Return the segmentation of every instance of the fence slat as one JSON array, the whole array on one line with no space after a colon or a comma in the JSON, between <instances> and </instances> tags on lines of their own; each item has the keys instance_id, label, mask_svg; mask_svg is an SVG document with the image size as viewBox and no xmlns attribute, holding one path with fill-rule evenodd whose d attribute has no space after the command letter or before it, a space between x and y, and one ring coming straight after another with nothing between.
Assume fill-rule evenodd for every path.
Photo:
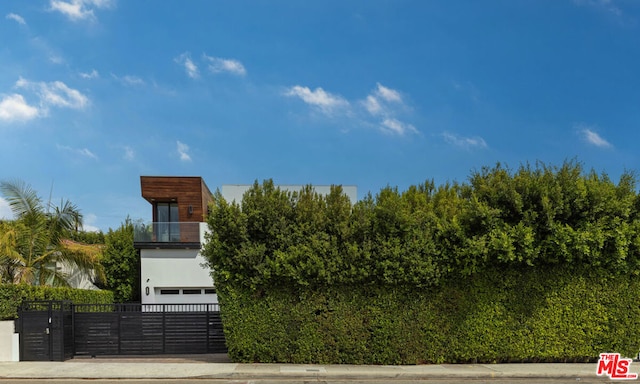
<instances>
[{"instance_id":1,"label":"fence slat","mask_svg":"<svg viewBox=\"0 0 640 384\"><path fill-rule=\"evenodd\" d=\"M218 304L77 304L75 308L74 328L75 338L75 350L77 355L119 355L182 354L209 353L225 353L226 348Z\"/></svg>"}]
</instances>

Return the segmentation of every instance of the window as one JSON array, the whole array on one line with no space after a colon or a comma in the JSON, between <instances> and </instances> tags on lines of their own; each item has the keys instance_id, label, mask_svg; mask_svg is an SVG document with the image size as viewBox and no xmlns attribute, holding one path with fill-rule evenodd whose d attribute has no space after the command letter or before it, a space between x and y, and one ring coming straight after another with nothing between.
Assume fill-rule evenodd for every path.
<instances>
[{"instance_id":1,"label":"window","mask_svg":"<svg viewBox=\"0 0 640 384\"><path fill-rule=\"evenodd\" d=\"M205 289L205 294L215 294L216 292L216 290L214 289Z\"/></svg>"},{"instance_id":2,"label":"window","mask_svg":"<svg viewBox=\"0 0 640 384\"><path fill-rule=\"evenodd\" d=\"M156 208L156 237L159 242L180 242L179 212L177 203L156 203L155 210Z\"/></svg>"},{"instance_id":3,"label":"window","mask_svg":"<svg viewBox=\"0 0 640 384\"><path fill-rule=\"evenodd\" d=\"M199 289L183 289L182 293L186 295L195 294L201 294L201 290Z\"/></svg>"},{"instance_id":4,"label":"window","mask_svg":"<svg viewBox=\"0 0 640 384\"><path fill-rule=\"evenodd\" d=\"M161 295L177 295L179 294L179 290L177 289L161 289L160 292Z\"/></svg>"}]
</instances>

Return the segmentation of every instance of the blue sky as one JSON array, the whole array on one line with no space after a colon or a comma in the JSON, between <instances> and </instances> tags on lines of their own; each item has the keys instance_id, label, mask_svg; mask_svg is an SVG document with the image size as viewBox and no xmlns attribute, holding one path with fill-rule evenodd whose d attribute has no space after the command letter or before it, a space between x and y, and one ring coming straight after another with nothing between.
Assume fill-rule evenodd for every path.
<instances>
[{"instance_id":1,"label":"blue sky","mask_svg":"<svg viewBox=\"0 0 640 384\"><path fill-rule=\"evenodd\" d=\"M295 0L216 1L140 0L7 0L0 2L0 180L23 179L45 198L72 200L83 212L87 229L117 228L126 217L151 219L150 205L140 197L139 175L202 175L212 191L224 184L245 184L271 177L279 184L357 184L359 197L388 185L404 188L432 178L437 183L466 180L472 170L502 162L515 169L524 162L558 164L572 158L617 180L623 171L640 169L637 145L640 140L640 0L458 0L454 1L352 0L301 1ZM5 201L0 199L0 216L11 216Z\"/></svg>"}]
</instances>

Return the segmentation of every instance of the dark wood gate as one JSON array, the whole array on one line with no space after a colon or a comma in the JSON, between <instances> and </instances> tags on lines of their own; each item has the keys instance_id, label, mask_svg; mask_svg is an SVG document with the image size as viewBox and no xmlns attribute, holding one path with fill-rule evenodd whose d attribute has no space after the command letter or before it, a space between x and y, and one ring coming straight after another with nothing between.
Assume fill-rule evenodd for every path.
<instances>
[{"instance_id":1,"label":"dark wood gate","mask_svg":"<svg viewBox=\"0 0 640 384\"><path fill-rule=\"evenodd\" d=\"M19 318L17 324L17 330L20 335L20 361L63 361L73 356L73 304L68 301L30 301L22 304L19 310Z\"/></svg>"},{"instance_id":2,"label":"dark wood gate","mask_svg":"<svg viewBox=\"0 0 640 384\"><path fill-rule=\"evenodd\" d=\"M73 355L141 355L223 353L227 353L218 304L127 304L91 305L79 304L71 306L69 322L71 326L65 329L71 342L67 358ZM41 324L44 317L36 317L34 311L21 311L20 315L21 351L33 349L32 345L38 345L36 338L28 335L27 331L32 328L37 329L37 324ZM38 351L33 359L48 360L42 351ZM23 341L34 339L25 344Z\"/></svg>"}]
</instances>

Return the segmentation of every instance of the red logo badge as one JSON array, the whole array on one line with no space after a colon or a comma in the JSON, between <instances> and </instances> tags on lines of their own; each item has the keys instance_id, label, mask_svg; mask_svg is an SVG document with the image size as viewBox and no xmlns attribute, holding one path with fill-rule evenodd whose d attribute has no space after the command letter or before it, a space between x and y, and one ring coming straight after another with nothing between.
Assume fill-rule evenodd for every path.
<instances>
[{"instance_id":1,"label":"red logo badge","mask_svg":"<svg viewBox=\"0 0 640 384\"><path fill-rule=\"evenodd\" d=\"M633 359L622 358L619 353L602 353L598 359L597 374L599 376L605 375L612 379L628 380L638 379L638 374L634 373L629 373L629 369Z\"/></svg>"}]
</instances>

